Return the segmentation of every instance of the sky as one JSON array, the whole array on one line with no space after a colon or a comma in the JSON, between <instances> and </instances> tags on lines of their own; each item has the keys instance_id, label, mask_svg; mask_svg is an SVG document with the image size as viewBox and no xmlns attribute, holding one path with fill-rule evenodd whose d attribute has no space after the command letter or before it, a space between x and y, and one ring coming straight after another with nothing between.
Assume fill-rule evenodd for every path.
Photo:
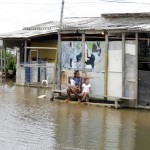
<instances>
[{"instance_id":1,"label":"sky","mask_svg":"<svg viewBox=\"0 0 150 150\"><path fill-rule=\"evenodd\" d=\"M0 33L4 33L11 32L18 30L20 30L24 27L26 27L46 22L53 20L60 20L61 4L62 0L0 0ZM150 0L63 0L65 1L64 8L64 13L63 17L98 17L103 13L120 13L141 12L150 12Z\"/></svg>"}]
</instances>

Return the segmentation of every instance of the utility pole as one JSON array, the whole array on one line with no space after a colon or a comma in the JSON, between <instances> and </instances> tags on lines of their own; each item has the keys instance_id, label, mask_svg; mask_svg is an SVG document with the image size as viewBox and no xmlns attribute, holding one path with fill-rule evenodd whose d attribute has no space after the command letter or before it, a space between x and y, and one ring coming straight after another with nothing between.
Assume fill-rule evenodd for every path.
<instances>
[{"instance_id":1,"label":"utility pole","mask_svg":"<svg viewBox=\"0 0 150 150\"><path fill-rule=\"evenodd\" d=\"M60 24L60 28L59 26L60 30L62 27L63 17L64 5L64 0L62 0L61 9Z\"/></svg>"},{"instance_id":2,"label":"utility pole","mask_svg":"<svg viewBox=\"0 0 150 150\"><path fill-rule=\"evenodd\" d=\"M57 57L56 55L57 59L57 70L58 84L58 89L61 90L61 36L60 31L62 28L63 17L64 5L64 0L62 0L61 8L60 21L58 33L58 40L57 53Z\"/></svg>"}]
</instances>

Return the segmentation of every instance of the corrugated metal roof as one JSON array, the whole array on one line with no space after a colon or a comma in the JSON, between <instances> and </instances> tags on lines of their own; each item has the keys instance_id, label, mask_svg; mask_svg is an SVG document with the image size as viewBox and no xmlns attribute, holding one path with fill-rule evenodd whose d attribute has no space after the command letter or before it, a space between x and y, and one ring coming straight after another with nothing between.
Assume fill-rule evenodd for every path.
<instances>
[{"instance_id":1,"label":"corrugated metal roof","mask_svg":"<svg viewBox=\"0 0 150 150\"><path fill-rule=\"evenodd\" d=\"M57 31L59 28L59 21L49 21L51 22L41 23L43 24L38 24L34 26L26 27L23 28L23 30L21 30L13 32L8 33L0 34L0 38L28 38L41 35L49 34L57 32ZM94 18L83 17L79 18L81 17L75 17L73 18L64 18L63 21L63 28L68 28L68 27L70 28L81 25L84 26L85 22L88 22L89 19L93 19Z\"/></svg>"},{"instance_id":2,"label":"corrugated metal roof","mask_svg":"<svg viewBox=\"0 0 150 150\"><path fill-rule=\"evenodd\" d=\"M73 30L105 30L118 30L135 31L150 31L150 16L142 17L138 17L130 16L130 17L108 18L104 18L104 17L89 19L88 22L84 22L82 25L78 24L74 24L71 29L69 26L68 28L63 28L64 31Z\"/></svg>"},{"instance_id":3,"label":"corrugated metal roof","mask_svg":"<svg viewBox=\"0 0 150 150\"><path fill-rule=\"evenodd\" d=\"M17 31L8 33L0 34L0 37L3 38L27 38L36 36L41 35L43 35L51 33L58 32L55 30L21 30Z\"/></svg>"},{"instance_id":4,"label":"corrugated metal roof","mask_svg":"<svg viewBox=\"0 0 150 150\"><path fill-rule=\"evenodd\" d=\"M150 31L150 13L142 14L142 17L139 12L137 15L137 17L135 13L133 14L124 14L123 16L118 14L106 14L101 16L106 16L104 17L78 17L64 18L63 21L63 25L62 30L65 31L84 30L117 30L136 31ZM59 21L51 21L49 22L44 23L40 24L36 24L38 25L23 28L23 30L18 31L4 34L0 34L0 37L3 38L27 38L36 36L41 35L47 34L56 33L59 28ZM112 17L109 16L113 15L112 16Z\"/></svg>"},{"instance_id":5,"label":"corrugated metal roof","mask_svg":"<svg viewBox=\"0 0 150 150\"><path fill-rule=\"evenodd\" d=\"M107 13L101 14L102 17L107 18L112 18L125 17L150 17L150 12L142 12L140 13Z\"/></svg>"},{"instance_id":6,"label":"corrugated metal roof","mask_svg":"<svg viewBox=\"0 0 150 150\"><path fill-rule=\"evenodd\" d=\"M48 29L48 30L53 28L58 29L59 25L59 21L51 21L43 23L28 27L25 27L22 29L27 30L35 30L36 28L36 30L40 29L38 30ZM69 18L64 18L63 21L63 27L69 26L68 27L73 25L76 24L85 24L83 23L88 22L89 18L90 20L96 17L88 18L90 17L71 17Z\"/></svg>"}]
</instances>

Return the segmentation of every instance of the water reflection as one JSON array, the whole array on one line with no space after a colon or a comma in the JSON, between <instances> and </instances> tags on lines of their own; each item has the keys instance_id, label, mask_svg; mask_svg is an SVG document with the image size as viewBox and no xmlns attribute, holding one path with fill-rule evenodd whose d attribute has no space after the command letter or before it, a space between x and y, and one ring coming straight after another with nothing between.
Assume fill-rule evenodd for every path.
<instances>
[{"instance_id":1,"label":"water reflection","mask_svg":"<svg viewBox=\"0 0 150 150\"><path fill-rule=\"evenodd\" d=\"M115 109L92 106L80 105L68 104L55 101L51 102L49 101L50 91L45 89L40 89L25 87L17 87L11 82L7 83L2 82L0 85L0 122L1 120L0 129L1 136L0 139L0 149L16 149L20 150L25 149L47 149L45 150L54 149L66 149L93 150L97 149L104 150L142 150L140 149L148 150L150 146L149 137L150 115L149 111L147 111L124 109L117 110ZM37 97L42 94L46 94L48 96L44 99L38 99Z\"/></svg>"}]
</instances>

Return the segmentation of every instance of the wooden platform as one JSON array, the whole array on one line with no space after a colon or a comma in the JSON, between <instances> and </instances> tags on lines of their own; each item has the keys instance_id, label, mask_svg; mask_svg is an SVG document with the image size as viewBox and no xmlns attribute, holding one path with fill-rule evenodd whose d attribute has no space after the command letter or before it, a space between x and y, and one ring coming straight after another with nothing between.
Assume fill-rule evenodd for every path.
<instances>
[{"instance_id":1,"label":"wooden platform","mask_svg":"<svg viewBox=\"0 0 150 150\"><path fill-rule=\"evenodd\" d=\"M59 94L59 96L63 95L67 95L67 94L66 90L53 90L51 94L50 99L51 101L55 99L56 96L57 98L56 94ZM86 100L88 103L89 99L89 96L87 96ZM81 93L79 93L78 96L81 96ZM70 94L73 95L75 94Z\"/></svg>"},{"instance_id":2,"label":"wooden platform","mask_svg":"<svg viewBox=\"0 0 150 150\"><path fill-rule=\"evenodd\" d=\"M127 97L120 97L108 96L104 96L104 100L106 98L110 100L108 101L114 101L115 103L115 108L120 108L122 106L118 104L120 103L118 102L121 102L127 100L133 100L131 101L135 100L135 98Z\"/></svg>"},{"instance_id":3,"label":"wooden platform","mask_svg":"<svg viewBox=\"0 0 150 150\"><path fill-rule=\"evenodd\" d=\"M115 107L116 108L120 108L121 106L119 103L126 100L135 100L135 98L127 97L121 97L107 96L100 96L98 97L103 97L103 99L111 101L114 101ZM50 100L52 101L53 100L57 97L58 97L59 94L59 96L63 95L67 95L66 90L53 90L51 94ZM94 97L94 95L89 95L88 102L89 100L89 99L93 99ZM80 93L79 96L81 95Z\"/></svg>"}]
</instances>

